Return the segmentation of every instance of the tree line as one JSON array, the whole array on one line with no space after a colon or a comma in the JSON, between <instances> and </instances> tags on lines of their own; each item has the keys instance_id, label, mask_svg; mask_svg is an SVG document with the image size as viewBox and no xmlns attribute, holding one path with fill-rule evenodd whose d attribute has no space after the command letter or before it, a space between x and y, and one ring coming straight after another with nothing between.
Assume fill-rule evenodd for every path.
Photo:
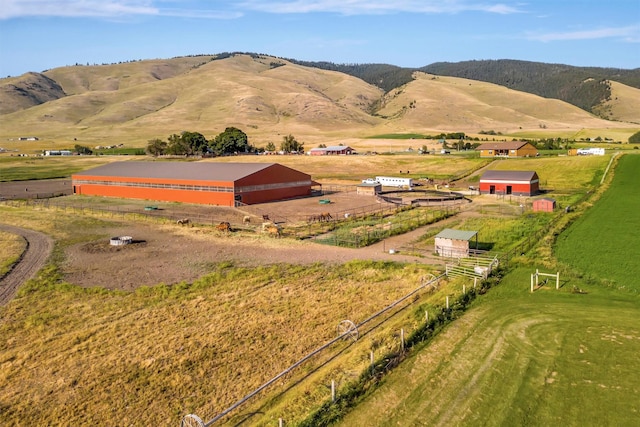
<instances>
[{"instance_id":1,"label":"tree line","mask_svg":"<svg viewBox=\"0 0 640 427\"><path fill-rule=\"evenodd\" d=\"M219 156L241 154L255 154L267 151L273 152L277 150L274 143L270 142L264 147L256 147L250 144L246 133L236 127L227 127L224 132L217 135L210 141L200 132L184 131L179 134L172 134L165 140L158 138L149 140L146 149L147 154L154 156L170 155L179 156ZM296 139L292 134L283 137L279 149L285 153L298 153L304 151L304 145Z\"/></svg>"}]
</instances>

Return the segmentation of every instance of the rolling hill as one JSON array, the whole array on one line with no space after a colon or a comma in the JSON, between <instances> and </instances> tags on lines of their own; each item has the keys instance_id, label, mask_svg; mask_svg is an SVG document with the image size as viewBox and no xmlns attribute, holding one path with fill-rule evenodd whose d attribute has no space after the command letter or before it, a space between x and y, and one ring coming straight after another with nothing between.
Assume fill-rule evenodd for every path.
<instances>
[{"instance_id":1,"label":"rolling hill","mask_svg":"<svg viewBox=\"0 0 640 427\"><path fill-rule=\"evenodd\" d=\"M466 61L455 63L444 62L431 64L420 69L425 72L445 76L459 77L488 82L550 98L560 99L592 113L596 113L599 106L611 99L611 82L616 82L640 89L640 69L627 70L611 68L587 67L578 67L559 64L549 64L526 61L508 60L484 60L482 61Z\"/></svg>"},{"instance_id":2,"label":"rolling hill","mask_svg":"<svg viewBox=\"0 0 640 427\"><path fill-rule=\"evenodd\" d=\"M0 79L0 138L9 139L31 134L50 141L76 141L84 145L107 144L111 141L126 141L129 146L144 146L149 139L160 138L186 130L200 132L210 139L231 125L244 130L256 146L280 141L283 135L292 134L306 142L306 147L347 138L363 138L368 135L394 133L461 131L472 134L485 130L495 130L505 134L541 130L570 133L588 129L622 129L622 133L630 135L637 130L640 117L636 105L640 104L640 89L614 82L609 84L615 94L601 114L620 121L604 120L561 100L547 98L491 83L412 71L408 79L407 69L377 64L358 66L319 66L262 55L237 53L183 57L105 65L64 67L14 78Z\"/></svg>"}]
</instances>

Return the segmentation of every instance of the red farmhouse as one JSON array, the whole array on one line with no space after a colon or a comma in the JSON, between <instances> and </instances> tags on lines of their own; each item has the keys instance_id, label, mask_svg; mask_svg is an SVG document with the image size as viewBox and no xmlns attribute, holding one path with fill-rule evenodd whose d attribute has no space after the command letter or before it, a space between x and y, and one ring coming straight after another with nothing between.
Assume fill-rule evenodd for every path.
<instances>
[{"instance_id":1,"label":"red farmhouse","mask_svg":"<svg viewBox=\"0 0 640 427\"><path fill-rule=\"evenodd\" d=\"M111 163L72 175L73 194L204 204L224 206L234 206L239 203L254 204L310 195L313 183L311 176L279 164L194 162L150 162L127 161Z\"/></svg>"},{"instance_id":2,"label":"red farmhouse","mask_svg":"<svg viewBox=\"0 0 640 427\"><path fill-rule=\"evenodd\" d=\"M531 196L539 193L539 178L535 171L507 171L489 170L484 173L480 180L480 194L487 194L514 195L525 196Z\"/></svg>"}]
</instances>

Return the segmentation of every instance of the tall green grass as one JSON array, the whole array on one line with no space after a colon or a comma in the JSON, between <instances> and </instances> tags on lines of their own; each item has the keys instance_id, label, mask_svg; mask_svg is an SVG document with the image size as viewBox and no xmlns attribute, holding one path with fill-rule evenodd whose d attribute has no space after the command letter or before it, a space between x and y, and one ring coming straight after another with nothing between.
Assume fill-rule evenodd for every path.
<instances>
[{"instance_id":1,"label":"tall green grass","mask_svg":"<svg viewBox=\"0 0 640 427\"><path fill-rule=\"evenodd\" d=\"M574 267L579 276L598 278L616 287L630 289L640 292L640 209L640 186L637 181L640 174L640 156L626 155L620 159L610 188L604 193L599 202L583 215L558 238L556 249L558 260Z\"/></svg>"}]
</instances>

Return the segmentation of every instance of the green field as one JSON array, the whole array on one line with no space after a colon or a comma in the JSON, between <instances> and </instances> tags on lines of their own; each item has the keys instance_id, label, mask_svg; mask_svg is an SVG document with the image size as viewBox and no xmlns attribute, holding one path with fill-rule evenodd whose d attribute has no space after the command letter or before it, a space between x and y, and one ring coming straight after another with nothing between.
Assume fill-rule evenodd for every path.
<instances>
[{"instance_id":1,"label":"green field","mask_svg":"<svg viewBox=\"0 0 640 427\"><path fill-rule=\"evenodd\" d=\"M502 283L477 303L475 307L383 380L383 384L342 419L339 425L385 426L390 425L503 425L636 426L640 410L640 375L637 368L640 340L638 284L637 217L637 207L640 202L634 180L640 165L640 156L623 156L610 188L587 214L570 226L559 238L558 255L563 264L554 265L554 259L541 259L533 255L520 261L520 265L503 278ZM551 283L530 293L530 275L537 268L548 273L560 271L561 286L558 291ZM616 242L606 248L602 247L604 241Z\"/></svg>"},{"instance_id":2,"label":"green field","mask_svg":"<svg viewBox=\"0 0 640 427\"><path fill-rule=\"evenodd\" d=\"M557 256L559 260L574 267L585 278L595 277L613 286L630 289L640 293L640 211L640 187L637 180L640 175L640 156L626 155L621 158L617 167L613 184L596 205L577 220L573 226L559 237L557 247Z\"/></svg>"}]
</instances>

